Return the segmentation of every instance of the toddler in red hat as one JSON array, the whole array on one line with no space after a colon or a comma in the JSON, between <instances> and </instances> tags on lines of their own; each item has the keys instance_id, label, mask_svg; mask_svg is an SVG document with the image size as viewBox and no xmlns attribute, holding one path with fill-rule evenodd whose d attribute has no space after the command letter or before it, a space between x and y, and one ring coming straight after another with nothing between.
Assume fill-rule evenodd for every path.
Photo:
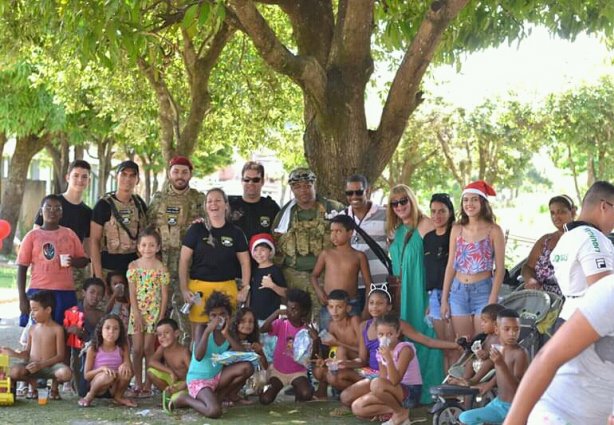
<instances>
[{"instance_id":1,"label":"toddler in red hat","mask_svg":"<svg viewBox=\"0 0 614 425\"><path fill-rule=\"evenodd\" d=\"M275 254L275 245L272 236L267 233L260 233L252 236L249 242L249 250L252 257L258 268L253 269L250 285L250 300L249 304L253 311L257 320L263 321L280 307L282 299L286 294L286 283L280 268L273 264L272 259Z\"/></svg>"}]
</instances>

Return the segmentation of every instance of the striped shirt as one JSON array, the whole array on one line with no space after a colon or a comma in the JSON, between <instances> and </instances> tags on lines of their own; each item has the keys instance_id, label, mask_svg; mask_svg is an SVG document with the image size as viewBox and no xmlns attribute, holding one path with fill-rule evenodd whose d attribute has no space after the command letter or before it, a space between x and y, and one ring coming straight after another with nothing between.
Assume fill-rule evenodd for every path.
<instances>
[{"instance_id":1,"label":"striped shirt","mask_svg":"<svg viewBox=\"0 0 614 425\"><path fill-rule=\"evenodd\" d=\"M371 207L362 220L355 216L350 206L342 212L353 218L357 226L361 227L367 234L387 252L388 252L387 240L385 228L386 212L385 208L372 203ZM354 232L351 242L351 246L355 249L364 252L368 260L372 281L376 283L385 282L388 272L385 266L378 258L373 251L359 234ZM361 274L358 280L358 288L365 288L365 283Z\"/></svg>"}]
</instances>

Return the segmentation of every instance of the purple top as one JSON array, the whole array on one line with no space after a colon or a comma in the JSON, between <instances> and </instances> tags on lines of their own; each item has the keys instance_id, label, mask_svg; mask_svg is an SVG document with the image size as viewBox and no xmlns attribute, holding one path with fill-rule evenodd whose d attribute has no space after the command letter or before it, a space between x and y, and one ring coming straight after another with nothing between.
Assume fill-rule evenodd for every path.
<instances>
[{"instance_id":1,"label":"purple top","mask_svg":"<svg viewBox=\"0 0 614 425\"><path fill-rule=\"evenodd\" d=\"M117 371L122 363L123 359L120 346L116 346L115 350L108 352L104 351L101 346L96 352L94 361L93 370L101 367L107 367L113 371Z\"/></svg>"},{"instance_id":2,"label":"purple top","mask_svg":"<svg viewBox=\"0 0 614 425\"><path fill-rule=\"evenodd\" d=\"M367 320L365 328L363 330L363 339L369 355L369 367L375 370L379 370L379 365L377 359L377 351L379 347L379 341L377 338L370 340L368 338L368 330L373 320L372 319Z\"/></svg>"},{"instance_id":3,"label":"purple top","mask_svg":"<svg viewBox=\"0 0 614 425\"><path fill-rule=\"evenodd\" d=\"M404 342L402 341L397 343L392 353L392 356L395 367L398 367L399 357L403 348L408 347L413 353L413 357L400 381L401 384L410 385L423 385L419 364L414 345L409 342ZM377 360L386 366L386 360L377 352Z\"/></svg>"}]
</instances>

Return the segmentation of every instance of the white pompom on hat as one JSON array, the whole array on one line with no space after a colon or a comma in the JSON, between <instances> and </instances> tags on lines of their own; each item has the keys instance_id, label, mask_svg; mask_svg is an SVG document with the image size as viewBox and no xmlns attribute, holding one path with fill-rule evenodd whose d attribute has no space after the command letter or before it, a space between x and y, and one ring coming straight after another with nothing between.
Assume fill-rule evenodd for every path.
<instances>
[{"instance_id":1,"label":"white pompom on hat","mask_svg":"<svg viewBox=\"0 0 614 425\"><path fill-rule=\"evenodd\" d=\"M261 233L253 235L250 239L249 244L249 249L252 256L256 247L261 244L265 244L270 247L271 251L271 256L275 256L275 244L273 239L271 235L267 233Z\"/></svg>"},{"instance_id":2,"label":"white pompom on hat","mask_svg":"<svg viewBox=\"0 0 614 425\"><path fill-rule=\"evenodd\" d=\"M486 182L482 180L478 180L468 184L463 190L462 195L469 194L476 194L482 197L488 201L488 196L496 196L496 192L492 186Z\"/></svg>"}]
</instances>

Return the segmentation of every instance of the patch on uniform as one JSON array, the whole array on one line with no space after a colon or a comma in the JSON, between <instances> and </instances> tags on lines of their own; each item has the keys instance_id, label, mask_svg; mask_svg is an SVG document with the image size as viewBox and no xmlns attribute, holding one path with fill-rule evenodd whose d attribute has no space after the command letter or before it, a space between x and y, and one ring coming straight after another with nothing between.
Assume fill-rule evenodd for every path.
<instances>
[{"instance_id":1,"label":"patch on uniform","mask_svg":"<svg viewBox=\"0 0 614 425\"><path fill-rule=\"evenodd\" d=\"M51 243L45 243L43 246L43 254L46 259L49 260L53 259L55 256L55 246Z\"/></svg>"},{"instance_id":2,"label":"patch on uniform","mask_svg":"<svg viewBox=\"0 0 614 425\"><path fill-rule=\"evenodd\" d=\"M595 259L597 269L604 269L607 267L605 258L599 258Z\"/></svg>"},{"instance_id":3,"label":"patch on uniform","mask_svg":"<svg viewBox=\"0 0 614 425\"><path fill-rule=\"evenodd\" d=\"M231 213L231 220L232 222L236 222L240 220L244 214L244 212L240 209L236 209L238 210L233 210Z\"/></svg>"},{"instance_id":4,"label":"patch on uniform","mask_svg":"<svg viewBox=\"0 0 614 425\"><path fill-rule=\"evenodd\" d=\"M123 224L128 225L131 223L132 214L132 210L130 209L123 209L118 211L119 216L121 217L122 221Z\"/></svg>"},{"instance_id":5,"label":"patch on uniform","mask_svg":"<svg viewBox=\"0 0 614 425\"><path fill-rule=\"evenodd\" d=\"M234 242L233 238L225 236L222 236L221 239L221 244L226 247L232 247Z\"/></svg>"},{"instance_id":6,"label":"patch on uniform","mask_svg":"<svg viewBox=\"0 0 614 425\"><path fill-rule=\"evenodd\" d=\"M607 362L614 363L614 337L610 336L606 336L599 339L595 344L595 351L597 355L603 362Z\"/></svg>"},{"instance_id":7,"label":"patch on uniform","mask_svg":"<svg viewBox=\"0 0 614 425\"><path fill-rule=\"evenodd\" d=\"M261 216L259 220L260 222L260 226L263 227L267 228L270 227L271 223L270 217L266 216Z\"/></svg>"},{"instance_id":8,"label":"patch on uniform","mask_svg":"<svg viewBox=\"0 0 614 425\"><path fill-rule=\"evenodd\" d=\"M174 226L178 224L178 215L180 214L181 208L181 207L170 206L166 208L167 222L168 226Z\"/></svg>"}]
</instances>

